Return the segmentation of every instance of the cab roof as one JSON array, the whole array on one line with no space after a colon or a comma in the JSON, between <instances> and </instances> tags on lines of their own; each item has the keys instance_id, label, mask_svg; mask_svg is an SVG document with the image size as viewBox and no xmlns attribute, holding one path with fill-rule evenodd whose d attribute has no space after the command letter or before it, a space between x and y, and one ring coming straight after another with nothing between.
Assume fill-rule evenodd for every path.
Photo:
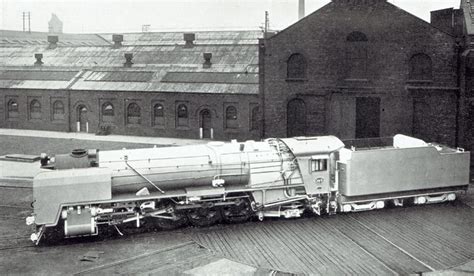
<instances>
[{"instance_id":1,"label":"cab roof","mask_svg":"<svg viewBox=\"0 0 474 276\"><path fill-rule=\"evenodd\" d=\"M302 137L284 138L280 140L288 146L295 156L312 155L314 154L329 153L336 151L344 147L344 144L341 140L334 136L318 136L314 137Z\"/></svg>"}]
</instances>

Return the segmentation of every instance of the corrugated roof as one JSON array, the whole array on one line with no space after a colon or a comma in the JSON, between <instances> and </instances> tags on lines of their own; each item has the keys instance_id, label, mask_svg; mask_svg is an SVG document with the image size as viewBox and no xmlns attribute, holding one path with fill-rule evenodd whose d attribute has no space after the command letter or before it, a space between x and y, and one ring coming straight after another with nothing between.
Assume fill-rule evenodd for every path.
<instances>
[{"instance_id":1,"label":"corrugated roof","mask_svg":"<svg viewBox=\"0 0 474 276\"><path fill-rule=\"evenodd\" d=\"M131 46L115 49L108 47L59 47L55 49L47 49L47 47L35 46L16 48L4 47L0 47L0 65L17 66L28 66L33 65L36 60L33 55L36 53L42 53L44 66L90 67L94 66L117 67L122 67L125 60L124 53L133 53L133 59L134 67L142 65L201 65L204 61L202 54L206 52L212 53L212 61L213 65L223 65L231 67L237 65L258 65L258 45L210 45L212 46L201 45L188 49L181 46Z\"/></svg>"},{"instance_id":2,"label":"corrugated roof","mask_svg":"<svg viewBox=\"0 0 474 276\"><path fill-rule=\"evenodd\" d=\"M88 81L92 81L115 82L147 82L151 80L153 76L154 72L147 72L125 71L115 71L111 72L103 71L95 71L90 74L83 80Z\"/></svg>"},{"instance_id":3,"label":"corrugated roof","mask_svg":"<svg viewBox=\"0 0 474 276\"><path fill-rule=\"evenodd\" d=\"M99 35L95 34L53 34L45 32L26 32L6 30L0 30L0 46L18 46L41 45L48 45L47 37L50 35L58 35L58 46L65 45L87 45L91 46L108 45L112 44L108 40Z\"/></svg>"},{"instance_id":4,"label":"corrugated roof","mask_svg":"<svg viewBox=\"0 0 474 276\"><path fill-rule=\"evenodd\" d=\"M55 71L76 71L83 70L84 74L80 78L74 79L72 74L72 81L64 87L73 90L172 92L195 93L227 93L258 94L258 38L261 32L227 32L196 32L195 47L187 48L183 47L183 33L146 33L124 34L124 46L117 48L109 46L59 46L54 49L48 49L48 45L34 45L18 47L0 47L0 67L7 71L13 68L24 71L22 77L17 77L23 82L12 82L11 77L8 81L0 82L0 87L27 87L32 89L35 84L39 87L52 86L45 77L34 75L48 73L28 73L29 70L39 70L33 66L36 60L34 56L37 52L43 54L41 71L51 71L52 78L60 78ZM133 53L132 68L124 68L125 53ZM203 68L204 59L203 53L212 53L211 68ZM57 87L63 87L56 83Z\"/></svg>"},{"instance_id":5,"label":"corrugated roof","mask_svg":"<svg viewBox=\"0 0 474 276\"><path fill-rule=\"evenodd\" d=\"M254 84L226 84L204 83L172 83L150 82L87 82L79 80L70 88L73 90L109 91L133 91L175 93L194 93L217 94L258 94L258 85Z\"/></svg>"},{"instance_id":6,"label":"corrugated roof","mask_svg":"<svg viewBox=\"0 0 474 276\"><path fill-rule=\"evenodd\" d=\"M238 73L206 72L168 72L161 81L163 82L178 83L216 83L239 84L258 84L258 74L248 73Z\"/></svg>"},{"instance_id":7,"label":"corrugated roof","mask_svg":"<svg viewBox=\"0 0 474 276\"><path fill-rule=\"evenodd\" d=\"M46 71L36 70L6 70L4 71L0 71L0 80L37 80L64 81L68 81L72 79L79 71L56 71L50 70Z\"/></svg>"},{"instance_id":8,"label":"corrugated roof","mask_svg":"<svg viewBox=\"0 0 474 276\"><path fill-rule=\"evenodd\" d=\"M193 32L195 35L195 39L194 43L197 45L210 45L214 44L223 45L258 44L258 39L263 37L262 31L254 31L206 31ZM144 33L125 33L124 38L123 45L134 46L139 45L143 46L150 45L184 45L183 32L148 32ZM101 34L103 39L111 41L112 34Z\"/></svg>"}]
</instances>

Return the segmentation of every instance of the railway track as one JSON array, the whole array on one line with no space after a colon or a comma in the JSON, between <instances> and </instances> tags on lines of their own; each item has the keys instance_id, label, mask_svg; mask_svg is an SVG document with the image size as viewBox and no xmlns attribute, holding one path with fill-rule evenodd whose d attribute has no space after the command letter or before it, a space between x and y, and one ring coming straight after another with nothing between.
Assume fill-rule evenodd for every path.
<instances>
[{"instance_id":1,"label":"railway track","mask_svg":"<svg viewBox=\"0 0 474 276\"><path fill-rule=\"evenodd\" d=\"M29 236L24 236L10 235L4 236L6 235L2 235L0 238L0 252L3 252L9 250L14 250L30 248L34 247L34 246L29 239ZM6 254L4 253L0 253L0 255Z\"/></svg>"},{"instance_id":2,"label":"railway track","mask_svg":"<svg viewBox=\"0 0 474 276\"><path fill-rule=\"evenodd\" d=\"M34 244L31 242L29 237L33 229L25 225L25 220L26 216L30 215L33 209L31 207L28 202L31 198L31 188L3 186L0 189L2 204L0 204L0 224L2 225L0 229L1 234L0 237L0 251L2 255L11 250L16 250L14 251L22 250L34 247Z\"/></svg>"},{"instance_id":3,"label":"railway track","mask_svg":"<svg viewBox=\"0 0 474 276\"><path fill-rule=\"evenodd\" d=\"M227 226L211 231L200 230L193 233L194 239L216 253L222 254L230 259L260 267L269 267L284 271L292 271L296 273L335 274L391 274L402 275L434 271L462 264L474 258L474 249L471 242L474 236L469 225L473 212L471 208L461 208L457 205L435 205L383 210L363 213L342 214L334 217L305 218L288 221L264 221L235 226Z\"/></svg>"},{"instance_id":4,"label":"railway track","mask_svg":"<svg viewBox=\"0 0 474 276\"><path fill-rule=\"evenodd\" d=\"M191 241L184 242L163 248L132 256L96 266L75 273L72 275L83 275L112 274L127 271L127 274L141 274L145 273L150 274L161 274L168 273L175 274L198 265L207 263L217 258L206 249Z\"/></svg>"}]
</instances>

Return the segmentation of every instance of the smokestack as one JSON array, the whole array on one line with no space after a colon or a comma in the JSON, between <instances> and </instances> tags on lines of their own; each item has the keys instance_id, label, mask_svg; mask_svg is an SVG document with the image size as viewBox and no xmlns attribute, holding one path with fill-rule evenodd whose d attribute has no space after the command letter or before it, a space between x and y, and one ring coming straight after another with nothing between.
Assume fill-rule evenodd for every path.
<instances>
[{"instance_id":1,"label":"smokestack","mask_svg":"<svg viewBox=\"0 0 474 276\"><path fill-rule=\"evenodd\" d=\"M40 66L44 63L42 62L43 54L41 53L37 53L34 55L36 59L36 62L33 64L36 66Z\"/></svg>"},{"instance_id":2,"label":"smokestack","mask_svg":"<svg viewBox=\"0 0 474 276\"><path fill-rule=\"evenodd\" d=\"M132 67L133 63L132 61L133 57L133 53L125 53L124 56L126 60L127 61L123 64L124 66L125 67Z\"/></svg>"},{"instance_id":3,"label":"smokestack","mask_svg":"<svg viewBox=\"0 0 474 276\"><path fill-rule=\"evenodd\" d=\"M305 0L299 0L298 9L298 20L301 20L305 15Z\"/></svg>"},{"instance_id":4,"label":"smokestack","mask_svg":"<svg viewBox=\"0 0 474 276\"><path fill-rule=\"evenodd\" d=\"M46 37L48 38L47 39L49 43L49 44L48 48L51 49L55 49L57 46L58 40L59 42L58 36L50 35Z\"/></svg>"},{"instance_id":5,"label":"smokestack","mask_svg":"<svg viewBox=\"0 0 474 276\"><path fill-rule=\"evenodd\" d=\"M207 53L203 53L204 62L203 64L203 68L210 68L212 64L211 60L212 56L212 53L205 52Z\"/></svg>"},{"instance_id":6,"label":"smokestack","mask_svg":"<svg viewBox=\"0 0 474 276\"><path fill-rule=\"evenodd\" d=\"M183 38L185 42L184 48L192 48L194 47L195 33L184 33L183 36Z\"/></svg>"},{"instance_id":7,"label":"smokestack","mask_svg":"<svg viewBox=\"0 0 474 276\"><path fill-rule=\"evenodd\" d=\"M114 43L113 48L120 48L122 45L123 39L123 35L119 34L113 34L112 36L112 40Z\"/></svg>"}]
</instances>

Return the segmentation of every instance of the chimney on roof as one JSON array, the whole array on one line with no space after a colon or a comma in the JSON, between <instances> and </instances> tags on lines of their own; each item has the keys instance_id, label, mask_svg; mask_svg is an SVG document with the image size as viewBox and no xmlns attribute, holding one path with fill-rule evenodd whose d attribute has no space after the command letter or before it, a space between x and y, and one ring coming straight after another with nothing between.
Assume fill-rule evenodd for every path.
<instances>
[{"instance_id":1,"label":"chimney on roof","mask_svg":"<svg viewBox=\"0 0 474 276\"><path fill-rule=\"evenodd\" d=\"M36 62L33 64L36 66L40 66L44 63L42 62L43 54L41 53L37 53L34 55L36 59Z\"/></svg>"},{"instance_id":2,"label":"chimney on roof","mask_svg":"<svg viewBox=\"0 0 474 276\"><path fill-rule=\"evenodd\" d=\"M133 63L132 61L133 57L133 53L125 53L124 56L126 60L126 61L123 65L125 66L123 67L128 67L128 68L132 67Z\"/></svg>"},{"instance_id":3,"label":"chimney on roof","mask_svg":"<svg viewBox=\"0 0 474 276\"><path fill-rule=\"evenodd\" d=\"M298 9L298 20L301 20L305 15L305 0L299 0Z\"/></svg>"},{"instance_id":4,"label":"chimney on roof","mask_svg":"<svg viewBox=\"0 0 474 276\"><path fill-rule=\"evenodd\" d=\"M48 48L51 49L55 49L57 46L57 44L59 40L57 35L48 35L47 39L49 43L49 44Z\"/></svg>"},{"instance_id":5,"label":"chimney on roof","mask_svg":"<svg viewBox=\"0 0 474 276\"><path fill-rule=\"evenodd\" d=\"M212 64L211 60L212 56L212 53L203 53L204 62L203 64L203 68L210 68Z\"/></svg>"},{"instance_id":6,"label":"chimney on roof","mask_svg":"<svg viewBox=\"0 0 474 276\"><path fill-rule=\"evenodd\" d=\"M184 48L192 48L194 47L195 33L184 33L183 36L185 43Z\"/></svg>"},{"instance_id":7,"label":"chimney on roof","mask_svg":"<svg viewBox=\"0 0 474 276\"><path fill-rule=\"evenodd\" d=\"M122 45L123 39L123 35L119 34L113 34L112 37L113 43L114 41L114 46L112 47L116 48L120 48Z\"/></svg>"},{"instance_id":8,"label":"chimney on roof","mask_svg":"<svg viewBox=\"0 0 474 276\"><path fill-rule=\"evenodd\" d=\"M56 14L52 13L50 21L48 23L48 32L51 33L63 33L63 22L58 18Z\"/></svg>"}]
</instances>

